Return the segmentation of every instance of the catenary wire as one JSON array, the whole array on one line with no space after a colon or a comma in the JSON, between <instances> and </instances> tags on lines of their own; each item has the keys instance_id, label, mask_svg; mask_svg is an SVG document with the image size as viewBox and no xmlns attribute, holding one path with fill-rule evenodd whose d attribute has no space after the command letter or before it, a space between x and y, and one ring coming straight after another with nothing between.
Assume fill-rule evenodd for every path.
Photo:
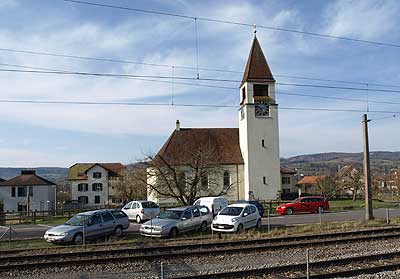
<instances>
[{"instance_id":1,"label":"catenary wire","mask_svg":"<svg viewBox=\"0 0 400 279\"><path fill-rule=\"evenodd\" d=\"M79 59L93 61L109 62L116 63L129 64L169 68L173 67L176 69L180 69L205 71L226 73L243 74L243 71L229 70L213 68L197 67L184 66L164 64L150 63L134 61L114 59L107 58L93 57L55 53L36 51L25 50L17 49L4 48L0 48L0 51L7 52L30 54L47 56L56 57ZM278 74L274 74L274 76L278 77L294 79L315 81L332 82L337 83L356 84L366 86L366 85L380 87L389 87L400 88L400 85L388 84L374 83L358 81L341 80L310 77Z\"/></svg>"},{"instance_id":2,"label":"catenary wire","mask_svg":"<svg viewBox=\"0 0 400 279\"><path fill-rule=\"evenodd\" d=\"M11 69L7 69L1 68L0 72L31 73L29 74L48 74L71 75L91 76L106 77L117 77L146 78L171 79L171 76L149 75L141 75L123 74L101 73L87 72L57 71L28 70ZM277 85L288 86L303 87L307 87L325 89L351 90L358 91L365 91L365 88L350 87L321 85L311 84L287 83L280 82L276 82ZM239 83L240 80L210 78L181 77L175 76L174 79L183 80L196 80L216 82L228 82ZM373 92L396 93L400 93L400 90L373 89L368 89L368 92Z\"/></svg>"},{"instance_id":3,"label":"catenary wire","mask_svg":"<svg viewBox=\"0 0 400 279\"><path fill-rule=\"evenodd\" d=\"M201 104L192 104L178 103L174 104L168 103L151 103L129 102L100 102L78 101L48 101L26 100L9 100L1 99L0 103L9 103L32 104L56 104L79 105L107 105L130 106L151 106L190 107L218 108L240 108L236 105L223 105ZM318 108L292 107L279 107L279 109L286 110L314 111L340 112L344 112L365 113L365 110L349 109ZM370 110L370 113L395 114L399 114L400 111L390 111ZM270 106L273 108L275 106Z\"/></svg>"},{"instance_id":4,"label":"catenary wire","mask_svg":"<svg viewBox=\"0 0 400 279\"><path fill-rule=\"evenodd\" d=\"M62 0L68 2L93 6L123 10L145 13L167 16L183 18L190 19L195 19L204 21L220 23L236 25L238 26L253 27L255 24L218 19L202 17L185 15L181 14L162 12L121 6L110 5L92 2L85 1L71 0ZM335 39L376 45L381 46L386 46L391 47L400 48L400 45L396 44L376 41L365 40L348 37L338 36L320 33L304 31L293 29L284 28L262 25L257 25L257 28L267 29L276 31L287 32L324 38L329 39Z\"/></svg>"},{"instance_id":5,"label":"catenary wire","mask_svg":"<svg viewBox=\"0 0 400 279\"><path fill-rule=\"evenodd\" d=\"M297 93L287 92L275 91L275 94L280 95L285 95L294 96L315 98L328 99L332 99L337 100L358 102L371 103L386 104L395 105L400 104L400 102L381 101L360 99L349 98L326 96L316 95ZM125 77L120 77L126 79L153 82L172 84L172 85L177 84L181 85L194 86L214 88L233 90L237 91L237 87L229 87L214 85L201 84L181 82L151 79L133 78ZM67 70L54 69L50 68L36 67L24 65L11 64L7 63L0 63L0 65L21 68L36 69L40 70L53 71L64 72ZM172 74L172 80L174 75Z\"/></svg>"}]
</instances>

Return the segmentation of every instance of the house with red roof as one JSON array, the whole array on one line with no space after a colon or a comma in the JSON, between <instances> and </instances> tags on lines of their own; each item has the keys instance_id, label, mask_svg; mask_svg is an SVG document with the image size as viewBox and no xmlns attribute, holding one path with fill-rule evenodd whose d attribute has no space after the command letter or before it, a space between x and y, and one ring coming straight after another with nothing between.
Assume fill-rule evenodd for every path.
<instances>
[{"instance_id":1,"label":"house with red roof","mask_svg":"<svg viewBox=\"0 0 400 279\"><path fill-rule=\"evenodd\" d=\"M102 207L108 205L120 204L120 202L114 195L113 189L111 183L113 179L118 179L118 178L125 167L120 163L77 163L69 168L68 177L71 187L71 196L72 200L78 200L82 207Z\"/></svg>"},{"instance_id":2,"label":"house with red roof","mask_svg":"<svg viewBox=\"0 0 400 279\"><path fill-rule=\"evenodd\" d=\"M34 170L22 170L20 175L11 179L1 182L0 183L0 202L2 205L4 212L11 211L31 211L56 210L56 184L42 177L38 176Z\"/></svg>"}]
</instances>

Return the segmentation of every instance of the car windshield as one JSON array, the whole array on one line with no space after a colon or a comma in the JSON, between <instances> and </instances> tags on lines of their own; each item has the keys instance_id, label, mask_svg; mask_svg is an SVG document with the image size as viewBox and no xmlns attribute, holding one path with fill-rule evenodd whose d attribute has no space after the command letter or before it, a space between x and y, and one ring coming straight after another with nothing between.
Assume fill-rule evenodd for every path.
<instances>
[{"instance_id":1,"label":"car windshield","mask_svg":"<svg viewBox=\"0 0 400 279\"><path fill-rule=\"evenodd\" d=\"M161 212L158 218L161 219L172 219L177 220L181 218L183 211L173 210L166 210L162 212Z\"/></svg>"},{"instance_id":2,"label":"car windshield","mask_svg":"<svg viewBox=\"0 0 400 279\"><path fill-rule=\"evenodd\" d=\"M81 214L78 214L71 218L65 223L66 225L77 226L82 226L83 219L84 220L89 220L90 218L90 216Z\"/></svg>"},{"instance_id":3,"label":"car windshield","mask_svg":"<svg viewBox=\"0 0 400 279\"><path fill-rule=\"evenodd\" d=\"M243 207L226 207L218 214L222 215L237 216L239 216L240 215L243 209Z\"/></svg>"}]
</instances>

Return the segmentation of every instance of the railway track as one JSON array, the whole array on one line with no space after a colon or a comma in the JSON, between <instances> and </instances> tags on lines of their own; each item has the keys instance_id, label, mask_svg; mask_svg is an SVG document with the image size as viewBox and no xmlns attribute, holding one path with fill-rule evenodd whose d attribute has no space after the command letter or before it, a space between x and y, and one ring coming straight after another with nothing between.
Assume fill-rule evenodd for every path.
<instances>
[{"instance_id":1,"label":"railway track","mask_svg":"<svg viewBox=\"0 0 400 279\"><path fill-rule=\"evenodd\" d=\"M151 261L156 262L166 259L189 257L199 257L211 255L222 255L232 253L253 252L280 249L307 247L362 241L395 238L400 238L400 232L399 228L385 228L387 229L356 231L351 232L291 237L237 241L189 244L184 246L178 245L127 248L111 250L80 251L65 253L41 254L0 257L0 272L15 270L40 269L46 269L54 267L79 266L93 264L107 264L125 262Z\"/></svg>"},{"instance_id":2,"label":"railway track","mask_svg":"<svg viewBox=\"0 0 400 279\"><path fill-rule=\"evenodd\" d=\"M329 260L310 262L310 278L316 279L346 277L364 274L371 274L379 272L400 269L400 250L399 252L395 252L344 258ZM195 274L179 276L167 276L168 279L206 279L245 278L265 278L288 279L307 279L306 270L306 263L301 263L299 264L292 264L261 268L249 269L207 274Z\"/></svg>"}]
</instances>

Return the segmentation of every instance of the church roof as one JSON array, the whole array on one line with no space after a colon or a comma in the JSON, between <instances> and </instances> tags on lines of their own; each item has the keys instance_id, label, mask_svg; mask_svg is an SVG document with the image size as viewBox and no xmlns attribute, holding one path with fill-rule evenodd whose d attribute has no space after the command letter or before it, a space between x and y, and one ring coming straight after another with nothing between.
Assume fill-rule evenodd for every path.
<instances>
[{"instance_id":1,"label":"church roof","mask_svg":"<svg viewBox=\"0 0 400 279\"><path fill-rule=\"evenodd\" d=\"M194 152L200 149L213 154L208 162L210 164L243 164L243 160L240 149L239 142L239 128L182 128L174 131L160 150L157 155L159 155L171 165L185 165L190 164Z\"/></svg>"},{"instance_id":2,"label":"church roof","mask_svg":"<svg viewBox=\"0 0 400 279\"><path fill-rule=\"evenodd\" d=\"M275 80L269 67L260 45L256 36L255 35L253 42L249 55L244 73L242 81L241 86L248 81L275 81Z\"/></svg>"}]
</instances>

